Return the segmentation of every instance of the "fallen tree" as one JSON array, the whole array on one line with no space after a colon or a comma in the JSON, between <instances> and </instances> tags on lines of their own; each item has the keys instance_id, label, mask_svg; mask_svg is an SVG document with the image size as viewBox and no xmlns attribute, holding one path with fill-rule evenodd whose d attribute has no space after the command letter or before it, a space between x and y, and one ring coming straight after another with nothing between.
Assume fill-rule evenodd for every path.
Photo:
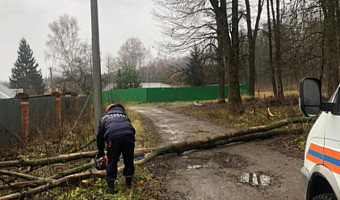
<instances>
[{"instance_id":1,"label":"fallen tree","mask_svg":"<svg viewBox=\"0 0 340 200\"><path fill-rule=\"evenodd\" d=\"M206 149L237 142L244 142L259 139L265 139L282 134L297 134L302 132L304 128L280 128L291 124L311 122L315 121L315 118L308 118L303 117L299 118L294 118L282 120L265 126L259 126L237 131L231 134L220 135L213 137L208 137L187 142L188 141L169 145L162 147L151 149L136 150L134 155L141 154L147 154L146 158L135 163L137 164L142 164L152 160L158 156L168 154L175 153L179 155L186 151L197 149ZM86 179L92 177L104 177L107 173L104 171L92 171L77 173L92 167L94 163L89 163L64 172L54 175L52 179L48 177L47 182L43 182L44 178L35 181L36 186L41 185L37 187L30 189L24 192L20 192L0 197L0 200L9 199L16 199L21 197L28 196L43 192L52 188L57 187L67 182L68 183L74 180ZM17 166L16 162L5 161L0 163L0 166L6 166L4 163L11 166ZM31 182L26 182L28 187L35 182L29 181ZM20 188L25 187L25 183L22 181ZM90 152L83 152L79 155L85 155ZM35 162L29 162L32 163L43 163L43 161L37 161ZM30 163L25 163L27 167ZM65 159L61 159L61 161L65 161ZM56 158L52 160L56 161ZM46 160L45 158L40 160Z\"/></svg>"},{"instance_id":2,"label":"fallen tree","mask_svg":"<svg viewBox=\"0 0 340 200\"><path fill-rule=\"evenodd\" d=\"M44 185L19 193L15 193L0 197L0 200L4 200L17 199L29 196L46 191L46 190L54 188L59 186L63 184L63 183L70 182L75 181L73 180L84 179L89 178L95 176L99 176L104 177L105 175L105 171L94 171L96 172L88 171L90 172L86 172L75 174L69 175L65 177L55 180L52 181Z\"/></svg>"},{"instance_id":3,"label":"fallen tree","mask_svg":"<svg viewBox=\"0 0 340 200\"><path fill-rule=\"evenodd\" d=\"M246 129L240 130L230 134L226 134L220 135L213 137L208 137L188 142L184 140L184 142L153 149L139 149L135 151L135 155L140 154L148 153L152 151L153 152L151 156L160 154L165 154L170 151L165 149L172 149L171 152L174 151L180 154L183 152L181 149L185 149L186 146L205 144L212 144L218 141L222 140L226 140L230 138L259 132L264 132L285 126L291 124L311 122L315 121L315 118L297 117L278 121L268 125L262 126L253 127ZM40 159L34 160L16 160L4 161L0 162L0 167L8 167L39 166L48 165L56 163L63 163L79 159L92 158L96 155L97 151L92 151L88 152L81 152L62 155Z\"/></svg>"},{"instance_id":4,"label":"fallen tree","mask_svg":"<svg viewBox=\"0 0 340 200\"><path fill-rule=\"evenodd\" d=\"M30 175L20 173L16 172L9 171L5 170L0 170L0 175L4 175L11 176L27 180L40 180L44 178L42 178Z\"/></svg>"},{"instance_id":5,"label":"fallen tree","mask_svg":"<svg viewBox=\"0 0 340 200\"><path fill-rule=\"evenodd\" d=\"M187 141L153 149L152 153L147 157L147 161L151 160L155 157L166 154L172 153L176 153L179 155L186 151L193 149L211 148L222 145L234 142L254 140L255 139L265 139L271 137L275 135L283 134L287 134L289 131L289 129L284 129L273 131L269 131L271 130L285 126L291 124L312 122L315 121L315 118L298 117L300 118L292 118L278 121L268 125L263 126L253 127L246 129L240 130L230 134L219 135L214 137L208 137L200 139L187 142ZM263 132L260 134L256 134L255 133ZM241 137L246 135L248 137ZM250 135L254 134L256 135Z\"/></svg>"},{"instance_id":6,"label":"fallen tree","mask_svg":"<svg viewBox=\"0 0 340 200\"><path fill-rule=\"evenodd\" d=\"M90 162L65 171L46 178L42 178L28 175L20 173L7 171L3 170L0 170L0 174L4 175L8 175L18 177L22 179L31 180L33 181L30 181L18 182L1 186L0 185L0 190L11 189L19 189L27 187L36 187L43 184L53 181L53 179L57 179L73 174L84 171L91 168L95 166L95 162Z\"/></svg>"},{"instance_id":7,"label":"fallen tree","mask_svg":"<svg viewBox=\"0 0 340 200\"><path fill-rule=\"evenodd\" d=\"M64 163L76 160L88 158L94 158L97 152L98 151L91 151L87 152L80 152L68 154L61 155L53 157L49 157L40 159L32 160L14 160L4 161L0 162L0 168L5 167L16 167L31 166L31 167L48 165L58 163ZM135 155L143 154L143 153L152 151L149 149L138 149L135 151Z\"/></svg>"},{"instance_id":8,"label":"fallen tree","mask_svg":"<svg viewBox=\"0 0 340 200\"><path fill-rule=\"evenodd\" d=\"M73 149L68 152L69 153L74 153L79 151L89 146L96 141L96 138L93 139L84 144L78 148Z\"/></svg>"},{"instance_id":9,"label":"fallen tree","mask_svg":"<svg viewBox=\"0 0 340 200\"><path fill-rule=\"evenodd\" d=\"M30 187L35 187L51 182L52 180L47 179L45 180L40 180L28 181L12 183L6 183L6 185L0 186L0 190L9 190L7 189L17 190Z\"/></svg>"},{"instance_id":10,"label":"fallen tree","mask_svg":"<svg viewBox=\"0 0 340 200\"><path fill-rule=\"evenodd\" d=\"M49 157L41 159L33 160L16 160L4 161L0 162L0 167L17 167L30 166L34 167L35 166L39 166L48 165L56 163L63 163L79 159L90 158L94 158L96 154L96 151L93 151L89 152L82 152L74 153L63 155L61 155L53 157Z\"/></svg>"},{"instance_id":11,"label":"fallen tree","mask_svg":"<svg viewBox=\"0 0 340 200\"><path fill-rule=\"evenodd\" d=\"M17 199L25 197L29 197L29 196L43 192L48 190L62 185L66 183L70 183L77 180L87 179L93 177L105 177L106 175L106 171L89 170L88 172L85 172L74 174L69 175L56 180L49 181L49 182L43 185L28 190L23 192L19 192L7 195L0 197L0 200L6 200ZM145 162L139 161L138 161L134 163L137 164L141 164ZM119 172L123 170L123 167L119 167L118 170Z\"/></svg>"}]
</instances>

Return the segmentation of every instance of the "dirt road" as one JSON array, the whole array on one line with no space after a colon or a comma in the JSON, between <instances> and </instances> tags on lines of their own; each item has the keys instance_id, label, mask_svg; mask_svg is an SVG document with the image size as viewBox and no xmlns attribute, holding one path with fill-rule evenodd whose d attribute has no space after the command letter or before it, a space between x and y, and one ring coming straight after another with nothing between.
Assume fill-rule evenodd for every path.
<instances>
[{"instance_id":1,"label":"dirt road","mask_svg":"<svg viewBox=\"0 0 340 200\"><path fill-rule=\"evenodd\" d=\"M268 146L268 141L257 141L241 144L236 144L208 150L186 152L182 156L172 155L168 155L161 157L150 163L148 167L155 171L155 175L164 176L162 199L188 199L192 200L207 199L229 199L233 200L258 199L303 199L302 188L300 182L300 175L299 170L303 164L303 160L281 153ZM160 138L157 146L161 146L186 140L189 140L215 134L228 133L235 131L206 121L199 120L195 118L175 113L161 108L139 107L130 107L151 120ZM266 181L270 176L270 184ZM262 181L263 185L257 183Z\"/></svg>"}]
</instances>

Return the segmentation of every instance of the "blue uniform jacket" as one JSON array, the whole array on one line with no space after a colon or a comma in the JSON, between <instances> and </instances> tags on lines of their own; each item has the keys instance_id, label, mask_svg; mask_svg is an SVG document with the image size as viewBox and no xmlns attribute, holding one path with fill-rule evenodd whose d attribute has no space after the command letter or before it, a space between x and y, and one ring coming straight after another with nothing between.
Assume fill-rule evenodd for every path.
<instances>
[{"instance_id":1,"label":"blue uniform jacket","mask_svg":"<svg viewBox=\"0 0 340 200\"><path fill-rule=\"evenodd\" d=\"M104 150L105 145L105 141L110 142L108 141L127 135L131 135L134 139L135 131L135 130L125 112L124 108L119 106L113 106L108 110L106 114L101 120L99 123L99 126L97 136L97 147L99 152L103 152Z\"/></svg>"}]
</instances>

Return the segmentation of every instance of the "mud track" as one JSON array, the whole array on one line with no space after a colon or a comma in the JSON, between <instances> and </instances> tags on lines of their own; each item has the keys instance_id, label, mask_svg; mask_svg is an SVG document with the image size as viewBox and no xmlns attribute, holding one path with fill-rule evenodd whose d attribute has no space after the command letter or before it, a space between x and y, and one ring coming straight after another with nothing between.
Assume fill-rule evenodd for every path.
<instances>
[{"instance_id":1,"label":"mud track","mask_svg":"<svg viewBox=\"0 0 340 200\"><path fill-rule=\"evenodd\" d=\"M268 146L268 141L256 141L240 144L235 144L207 150L186 152L182 156L172 155L161 156L147 165L158 176L163 176L161 199L188 199L192 200L207 199L229 199L233 200L258 199L303 199L303 194L300 179L300 173L299 171L303 164L303 160L279 152ZM153 122L154 131L159 139L157 146L161 146L173 143L224 133L230 133L235 130L231 129L206 121L172 112L162 108L150 107L130 107ZM245 172L248 173L255 173L258 175L265 175L270 177L270 186L265 186L255 184L256 180L250 181L250 183L240 183L240 175Z\"/></svg>"}]
</instances>

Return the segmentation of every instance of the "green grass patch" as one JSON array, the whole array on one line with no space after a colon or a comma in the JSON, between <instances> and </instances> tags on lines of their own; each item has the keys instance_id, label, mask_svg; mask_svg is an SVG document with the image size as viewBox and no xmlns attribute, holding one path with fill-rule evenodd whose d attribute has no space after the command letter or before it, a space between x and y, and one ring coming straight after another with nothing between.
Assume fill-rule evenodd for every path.
<instances>
[{"instance_id":1,"label":"green grass patch","mask_svg":"<svg viewBox=\"0 0 340 200\"><path fill-rule=\"evenodd\" d=\"M146 169L139 166L135 166L135 174L133 180L133 185L131 189L125 188L125 179L120 172L118 175L118 178L115 183L115 187L118 192L117 194L107 194L106 192L107 186L105 178L96 178L90 179L86 181L76 183L63 188L56 188L47 192L42 196L36 196L36 198L49 200L50 199L60 200L69 199L79 200L108 199L124 200L153 199L159 199L158 192L160 190L160 186L159 181L154 179L150 177L149 173Z\"/></svg>"},{"instance_id":2,"label":"green grass patch","mask_svg":"<svg viewBox=\"0 0 340 200\"><path fill-rule=\"evenodd\" d=\"M135 137L136 141L135 146L136 144L136 148L146 148L151 147L154 143L152 135L147 129L145 125L142 121L143 120L142 116L135 111L131 110L127 110L127 115L128 115L131 122L136 131Z\"/></svg>"}]
</instances>

